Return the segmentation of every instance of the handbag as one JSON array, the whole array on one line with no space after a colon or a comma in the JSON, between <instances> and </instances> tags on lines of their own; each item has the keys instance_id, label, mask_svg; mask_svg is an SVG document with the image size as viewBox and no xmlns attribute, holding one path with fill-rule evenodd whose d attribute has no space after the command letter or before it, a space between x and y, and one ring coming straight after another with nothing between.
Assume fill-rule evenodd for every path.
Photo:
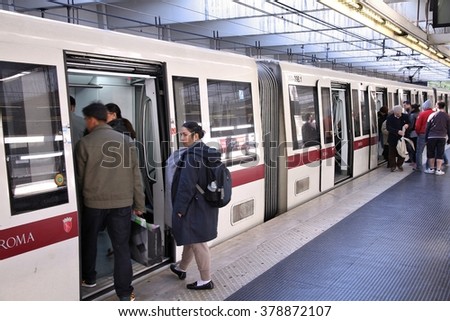
<instances>
[{"instance_id":1,"label":"handbag","mask_svg":"<svg viewBox=\"0 0 450 321\"><path fill-rule=\"evenodd\" d=\"M147 223L145 219L134 214L131 214L131 229L129 245L130 249L131 258L135 261L145 266L149 266L162 261L162 246L161 233L159 225L151 224Z\"/></svg>"}]
</instances>

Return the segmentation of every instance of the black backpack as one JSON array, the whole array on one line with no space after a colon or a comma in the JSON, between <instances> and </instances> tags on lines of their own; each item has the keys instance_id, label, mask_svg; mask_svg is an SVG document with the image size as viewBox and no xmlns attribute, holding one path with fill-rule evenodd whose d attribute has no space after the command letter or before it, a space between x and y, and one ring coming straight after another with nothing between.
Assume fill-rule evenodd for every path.
<instances>
[{"instance_id":1,"label":"black backpack","mask_svg":"<svg viewBox=\"0 0 450 321\"><path fill-rule=\"evenodd\" d=\"M214 162L207 162L208 184L205 190L201 188L197 183L196 185L197 189L204 197L209 204L214 207L220 208L226 206L230 202L232 193L232 182L231 175L226 165L219 160Z\"/></svg>"}]
</instances>

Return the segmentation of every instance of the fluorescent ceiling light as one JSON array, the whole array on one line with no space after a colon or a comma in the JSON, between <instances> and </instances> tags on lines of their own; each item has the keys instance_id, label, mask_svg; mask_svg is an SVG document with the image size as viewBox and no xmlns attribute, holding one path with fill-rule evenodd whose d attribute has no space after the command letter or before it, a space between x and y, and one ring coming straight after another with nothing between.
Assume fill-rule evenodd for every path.
<instances>
[{"instance_id":1,"label":"fluorescent ceiling light","mask_svg":"<svg viewBox=\"0 0 450 321\"><path fill-rule=\"evenodd\" d=\"M1 82L6 81L12 80L18 78L22 77L31 73L32 72L24 71L19 73L18 73L14 75L0 79Z\"/></svg>"},{"instance_id":2,"label":"fluorescent ceiling light","mask_svg":"<svg viewBox=\"0 0 450 321\"><path fill-rule=\"evenodd\" d=\"M145 79L156 78L149 75L136 74L132 73L109 72L107 71L88 70L82 69L75 69L69 68L68 71L70 73L86 74L94 76L97 75L107 76L122 77L126 77L141 78Z\"/></svg>"}]
</instances>

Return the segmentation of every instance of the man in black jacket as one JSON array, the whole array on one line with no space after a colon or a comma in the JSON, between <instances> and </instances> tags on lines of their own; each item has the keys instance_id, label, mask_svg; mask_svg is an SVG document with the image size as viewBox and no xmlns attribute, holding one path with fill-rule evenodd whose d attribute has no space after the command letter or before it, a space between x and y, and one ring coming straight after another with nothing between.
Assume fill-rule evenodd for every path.
<instances>
[{"instance_id":1,"label":"man in black jacket","mask_svg":"<svg viewBox=\"0 0 450 321\"><path fill-rule=\"evenodd\" d=\"M402 108L399 104L393 107L393 113L387 117L386 124L387 131L389 132L388 136L389 152L388 163L390 168L392 172L396 171L396 168L401 171L403 171L403 166L404 158L399 155L397 151L397 146L399 139L405 135L406 130L409 126L409 119L408 114L402 114Z\"/></svg>"}]
</instances>

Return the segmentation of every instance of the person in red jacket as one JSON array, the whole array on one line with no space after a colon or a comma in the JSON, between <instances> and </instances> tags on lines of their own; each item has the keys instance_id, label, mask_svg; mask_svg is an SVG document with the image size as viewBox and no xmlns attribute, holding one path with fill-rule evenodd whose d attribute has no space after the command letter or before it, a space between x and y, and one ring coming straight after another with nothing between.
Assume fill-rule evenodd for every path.
<instances>
[{"instance_id":1,"label":"person in red jacket","mask_svg":"<svg viewBox=\"0 0 450 321\"><path fill-rule=\"evenodd\" d=\"M434 112L432 103L430 99L427 99L422 105L422 110L419 114L415 124L415 128L417 135L416 161L416 166L412 169L418 171L423 171L423 152L426 145L425 138L427 122L429 116Z\"/></svg>"}]
</instances>

